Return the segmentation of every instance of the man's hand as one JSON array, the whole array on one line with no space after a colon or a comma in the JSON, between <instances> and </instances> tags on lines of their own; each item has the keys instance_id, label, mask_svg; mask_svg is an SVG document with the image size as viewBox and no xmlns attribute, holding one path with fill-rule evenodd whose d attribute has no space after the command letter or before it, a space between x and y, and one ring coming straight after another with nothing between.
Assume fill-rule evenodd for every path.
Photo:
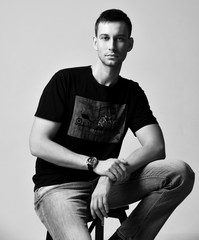
<instances>
[{"instance_id":1,"label":"man's hand","mask_svg":"<svg viewBox=\"0 0 199 240\"><path fill-rule=\"evenodd\" d=\"M101 176L99 179L91 198L90 208L91 214L94 219L98 216L102 221L103 224L104 218L104 217L108 217L109 208L108 203L108 195L110 191L112 185L112 181L107 177L105 176Z\"/></svg>"},{"instance_id":2,"label":"man's hand","mask_svg":"<svg viewBox=\"0 0 199 240\"><path fill-rule=\"evenodd\" d=\"M93 171L97 174L102 176L106 176L111 180L115 182L121 182L125 180L128 176L127 167L128 163L124 160L120 159L122 160L111 158L108 159L103 161L99 161L98 165L95 167Z\"/></svg>"}]
</instances>

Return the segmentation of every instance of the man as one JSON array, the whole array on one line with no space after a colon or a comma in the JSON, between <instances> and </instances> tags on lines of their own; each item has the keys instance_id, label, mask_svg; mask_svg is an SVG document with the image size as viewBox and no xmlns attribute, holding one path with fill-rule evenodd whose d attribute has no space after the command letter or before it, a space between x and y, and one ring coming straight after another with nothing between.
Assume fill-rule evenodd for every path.
<instances>
[{"instance_id":1,"label":"man","mask_svg":"<svg viewBox=\"0 0 199 240\"><path fill-rule=\"evenodd\" d=\"M87 227L87 219L90 211L94 219L98 217L103 221L104 217L108 217L109 209L123 206L141 200L139 204L126 220L117 230L110 239L130 239L149 240L154 239L160 229L173 211L191 191L194 183L194 173L185 162L161 160L165 158L165 146L162 132L159 125L150 108L146 97L143 91L136 82L122 78L119 74L124 60L133 47L133 39L131 35L131 23L127 15L120 10L112 9L102 13L96 22L95 28L94 47L98 55L98 61L91 66L80 67L61 70L54 75L44 90L35 117L30 138L30 145L31 153L37 157L36 168L36 173L33 178L35 185L35 209L39 217L54 240L64 240L68 239L91 240ZM139 141L141 146L130 154L126 159L117 159L126 131L130 128Z\"/></svg>"}]
</instances>

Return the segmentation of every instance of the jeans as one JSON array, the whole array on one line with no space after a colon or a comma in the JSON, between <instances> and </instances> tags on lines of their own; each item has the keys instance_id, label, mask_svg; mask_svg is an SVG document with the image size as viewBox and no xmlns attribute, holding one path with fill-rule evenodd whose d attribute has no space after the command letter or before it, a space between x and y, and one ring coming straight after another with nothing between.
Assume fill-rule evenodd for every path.
<instances>
[{"instance_id":1,"label":"jeans","mask_svg":"<svg viewBox=\"0 0 199 240\"><path fill-rule=\"evenodd\" d=\"M163 225L174 210L186 197L192 190L194 182L194 173L188 164L182 161L177 161L159 160L150 163L144 167L131 174L130 178L126 182L119 184L114 184L111 189L108 200L110 208L115 208L130 204L135 202L140 201L137 206L117 230L117 234L124 240L153 240ZM75 182L39 188L35 193L35 209L40 219L47 229L54 240L92 240L88 231L87 223L89 212L91 196L98 180L94 180L89 182Z\"/></svg>"}]
</instances>

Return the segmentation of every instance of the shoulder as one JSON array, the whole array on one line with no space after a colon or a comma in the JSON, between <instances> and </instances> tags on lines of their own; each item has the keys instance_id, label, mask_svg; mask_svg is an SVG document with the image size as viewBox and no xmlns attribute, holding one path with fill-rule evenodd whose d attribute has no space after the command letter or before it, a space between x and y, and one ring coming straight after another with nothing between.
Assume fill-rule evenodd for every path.
<instances>
[{"instance_id":1,"label":"shoulder","mask_svg":"<svg viewBox=\"0 0 199 240\"><path fill-rule=\"evenodd\" d=\"M85 78L85 76L89 74L89 66L83 66L81 67L76 67L61 69L56 72L55 73L50 80L48 84L49 85L55 85L61 87L67 86L71 84L73 84L78 80L83 77Z\"/></svg>"},{"instance_id":2,"label":"shoulder","mask_svg":"<svg viewBox=\"0 0 199 240\"><path fill-rule=\"evenodd\" d=\"M135 95L140 94L144 92L140 85L139 84L139 83L133 80L125 78L120 76L121 81L120 81L122 85L132 93L137 94Z\"/></svg>"},{"instance_id":3,"label":"shoulder","mask_svg":"<svg viewBox=\"0 0 199 240\"><path fill-rule=\"evenodd\" d=\"M62 69L56 72L55 75L58 76L67 77L72 75L77 76L81 74L87 74L89 72L90 66L81 66L79 67L74 67Z\"/></svg>"}]
</instances>

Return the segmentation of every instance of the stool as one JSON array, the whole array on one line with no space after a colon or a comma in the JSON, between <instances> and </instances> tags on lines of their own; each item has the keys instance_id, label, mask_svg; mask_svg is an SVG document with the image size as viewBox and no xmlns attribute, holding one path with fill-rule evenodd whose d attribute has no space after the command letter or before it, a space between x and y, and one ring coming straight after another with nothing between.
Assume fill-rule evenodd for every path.
<instances>
[{"instance_id":1,"label":"stool","mask_svg":"<svg viewBox=\"0 0 199 240\"><path fill-rule=\"evenodd\" d=\"M95 226L95 240L103 240L104 238L104 226L101 225L101 220L98 218L94 219L93 220L91 216L89 219L89 222L92 222L90 226L89 227L89 232L91 233ZM108 216L112 218L118 218L121 224L127 217L125 210L129 209L129 206L124 206L126 207L123 207L115 209L111 209L108 214ZM53 240L49 233L47 231L46 240Z\"/></svg>"}]
</instances>

